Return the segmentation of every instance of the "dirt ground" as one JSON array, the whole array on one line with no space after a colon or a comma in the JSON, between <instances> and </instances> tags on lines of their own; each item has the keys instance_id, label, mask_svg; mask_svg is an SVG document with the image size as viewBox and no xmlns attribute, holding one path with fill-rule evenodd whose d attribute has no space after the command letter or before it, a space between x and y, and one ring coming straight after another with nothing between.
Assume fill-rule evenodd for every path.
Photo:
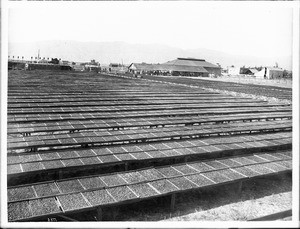
<instances>
[{"instance_id":1,"label":"dirt ground","mask_svg":"<svg viewBox=\"0 0 300 229\"><path fill-rule=\"evenodd\" d=\"M200 221L245 221L271 214L291 209L292 207L292 179L291 175L285 175L278 177L273 177L265 179L259 179L255 181L249 181L243 184L242 192L240 196L235 193L236 188L233 184L203 191L188 192L177 196L174 213L170 211L170 199L167 197L159 199L156 201L147 201L127 206L123 208L121 207L115 220L118 221L191 221L195 220ZM290 216L283 220L293 220Z\"/></svg>"},{"instance_id":2,"label":"dirt ground","mask_svg":"<svg viewBox=\"0 0 300 229\"><path fill-rule=\"evenodd\" d=\"M145 80L163 81L166 83L185 85L193 87L205 88L209 91L224 94L241 97L245 97L262 100L279 103L292 104L292 81L284 79L272 80L257 79L253 78L237 77L220 77L216 78L198 77L189 77L167 76L144 76ZM245 87L241 86L245 84Z\"/></svg>"},{"instance_id":3,"label":"dirt ground","mask_svg":"<svg viewBox=\"0 0 300 229\"><path fill-rule=\"evenodd\" d=\"M243 220L241 221L252 219L266 215L290 209L290 205L292 198L292 194L289 190L289 192L285 192L266 196L261 198L251 200L241 201L234 203L232 203L222 206L207 210L189 214L182 216L176 217L172 217L167 221L181 221L190 220L213 221L219 220L223 221L238 220Z\"/></svg>"},{"instance_id":4,"label":"dirt ground","mask_svg":"<svg viewBox=\"0 0 300 229\"><path fill-rule=\"evenodd\" d=\"M244 84L267 85L270 86L275 86L287 88L292 88L292 80L290 79L278 79L270 80L262 79L258 79L250 77L236 76L220 76L222 77L214 78L209 78L201 77L201 80L223 81L228 82L232 82ZM191 77L191 78L195 79L195 77Z\"/></svg>"}]
</instances>

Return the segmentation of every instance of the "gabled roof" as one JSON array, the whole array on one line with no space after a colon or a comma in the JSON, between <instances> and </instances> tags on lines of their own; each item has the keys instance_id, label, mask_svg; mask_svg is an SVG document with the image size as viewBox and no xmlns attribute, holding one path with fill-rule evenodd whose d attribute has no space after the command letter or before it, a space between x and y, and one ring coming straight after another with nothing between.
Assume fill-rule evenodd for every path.
<instances>
[{"instance_id":1,"label":"gabled roof","mask_svg":"<svg viewBox=\"0 0 300 229\"><path fill-rule=\"evenodd\" d=\"M137 63L132 63L129 67L133 66L137 69L135 70L153 71L159 70L162 71L168 71L187 72L196 72L207 73L208 71L204 68L201 66L191 66L179 65L161 64L155 64Z\"/></svg>"},{"instance_id":2,"label":"gabled roof","mask_svg":"<svg viewBox=\"0 0 300 229\"><path fill-rule=\"evenodd\" d=\"M258 73L258 70L254 68L249 68L249 72L250 70L254 75L257 71Z\"/></svg>"},{"instance_id":3,"label":"gabled roof","mask_svg":"<svg viewBox=\"0 0 300 229\"><path fill-rule=\"evenodd\" d=\"M166 65L188 66L199 67L218 68L221 68L218 66L205 61L204 59L185 58L178 58L177 59L163 63Z\"/></svg>"}]
</instances>

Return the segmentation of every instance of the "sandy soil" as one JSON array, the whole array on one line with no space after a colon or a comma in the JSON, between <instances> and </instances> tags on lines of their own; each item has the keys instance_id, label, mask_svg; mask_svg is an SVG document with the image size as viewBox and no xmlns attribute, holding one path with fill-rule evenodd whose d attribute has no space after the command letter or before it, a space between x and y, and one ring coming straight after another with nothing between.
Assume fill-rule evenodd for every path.
<instances>
[{"instance_id":1,"label":"sandy soil","mask_svg":"<svg viewBox=\"0 0 300 229\"><path fill-rule=\"evenodd\" d=\"M188 192L177 196L174 213L170 211L170 199L167 197L157 201L149 201L135 204L121 208L116 218L116 221L189 221L195 220L200 221L244 221L287 210L292 209L292 179L290 175L282 176L245 182L240 196L236 194L234 185L229 185L203 191ZM284 220L291 220L291 218L287 218Z\"/></svg>"},{"instance_id":2,"label":"sandy soil","mask_svg":"<svg viewBox=\"0 0 300 229\"><path fill-rule=\"evenodd\" d=\"M292 88L292 80L290 79L281 79L271 80L259 79L248 77L237 77L231 76L233 77L220 76L222 77L214 78L208 77L210 78L201 77L201 80L221 81L229 82L233 82L243 84L265 85L272 86L276 86L286 88ZM194 77L189 77L194 79L196 78Z\"/></svg>"},{"instance_id":3,"label":"sandy soil","mask_svg":"<svg viewBox=\"0 0 300 229\"><path fill-rule=\"evenodd\" d=\"M241 201L214 208L209 210L188 214L183 216L169 218L168 221L176 221L195 220L212 221L219 220L223 221L236 220L240 220L242 221L252 219L266 215L290 209L291 208L290 204L292 200L292 195L291 191L267 196L260 198L251 200Z\"/></svg>"},{"instance_id":4,"label":"sandy soil","mask_svg":"<svg viewBox=\"0 0 300 229\"><path fill-rule=\"evenodd\" d=\"M292 104L292 101L287 99L277 99L277 98L260 95L253 94L249 93L244 93L221 89L216 89L204 87L202 87L211 92L214 92L222 94L230 95L238 97L251 98L255 99L268 101L271 102L288 104ZM228 81L227 78L223 77L217 78L207 78L203 77L199 78L195 77L187 77L185 78L190 78L194 80L196 79L203 80L225 81L229 82ZM273 83L277 81L272 80L269 82L265 80L262 80L266 83L264 85L263 83L260 85L277 86L282 87L279 85L277 85ZM234 81L234 79L233 78L231 82L241 83L241 84L245 83L244 84L246 83L242 81ZM171 78L174 76L162 76L161 77ZM194 86L192 87L197 87L202 88L201 86ZM170 82L165 82L168 84L170 84ZM143 79L146 80L150 80L148 79ZM190 85L185 85L188 86L192 86ZM177 75L176 77L173 78L177 78ZM288 87L291 88L293 87Z\"/></svg>"}]
</instances>

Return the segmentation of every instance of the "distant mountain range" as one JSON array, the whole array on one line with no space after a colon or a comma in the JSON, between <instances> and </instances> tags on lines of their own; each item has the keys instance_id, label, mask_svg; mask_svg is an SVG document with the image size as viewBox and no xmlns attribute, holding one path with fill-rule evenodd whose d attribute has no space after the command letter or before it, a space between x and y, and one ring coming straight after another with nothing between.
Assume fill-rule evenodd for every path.
<instances>
[{"instance_id":1,"label":"distant mountain range","mask_svg":"<svg viewBox=\"0 0 300 229\"><path fill-rule=\"evenodd\" d=\"M274 66L277 61L280 67L290 70L292 69L292 56L261 57L234 55L218 51L203 48L199 49L182 49L166 45L156 44L131 44L124 42L89 42L67 41L42 41L40 42L16 43L9 43L8 51L10 56L24 56L25 59L30 59L31 56L37 56L39 49L41 57L56 57L65 60L81 62L86 62L94 59L102 64L119 63L129 64L133 62L160 63L175 59L178 57L189 57L205 59L205 60L214 64L218 63L223 67L232 66L230 65L252 67L257 66Z\"/></svg>"}]
</instances>

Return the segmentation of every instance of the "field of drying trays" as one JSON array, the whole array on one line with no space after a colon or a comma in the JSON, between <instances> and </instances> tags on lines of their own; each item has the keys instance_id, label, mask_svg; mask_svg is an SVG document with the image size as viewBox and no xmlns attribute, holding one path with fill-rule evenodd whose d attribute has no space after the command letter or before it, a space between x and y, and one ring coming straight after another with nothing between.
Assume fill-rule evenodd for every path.
<instances>
[{"instance_id":1,"label":"field of drying trays","mask_svg":"<svg viewBox=\"0 0 300 229\"><path fill-rule=\"evenodd\" d=\"M220 201L218 207L222 207L224 190L231 188L235 197L242 196L239 200L246 201L243 191L251 193L256 186L264 189L264 184L254 185L265 179L265 189L269 191L268 182L283 179L281 183L285 187L275 189L278 194L291 190L291 181L292 161L292 104L280 101L291 101L292 95L291 89L196 80L184 78L149 77L145 79L82 72L10 71L8 78L7 150L8 206L8 221L28 221L139 220L159 220L174 217L174 212L191 212L201 207L192 203L204 204L206 210L215 203L215 199ZM249 97L222 93L212 90L224 90L239 93L247 93ZM254 99L251 95L276 98L277 100ZM242 220L247 220L254 216L249 213L243 216ZM216 210L214 220L223 219L220 214ZM139 214L134 219L135 209L139 209ZM255 194L253 199L263 197ZM189 216L185 220L198 218ZM159 212L155 216L150 212Z\"/></svg>"}]
</instances>

